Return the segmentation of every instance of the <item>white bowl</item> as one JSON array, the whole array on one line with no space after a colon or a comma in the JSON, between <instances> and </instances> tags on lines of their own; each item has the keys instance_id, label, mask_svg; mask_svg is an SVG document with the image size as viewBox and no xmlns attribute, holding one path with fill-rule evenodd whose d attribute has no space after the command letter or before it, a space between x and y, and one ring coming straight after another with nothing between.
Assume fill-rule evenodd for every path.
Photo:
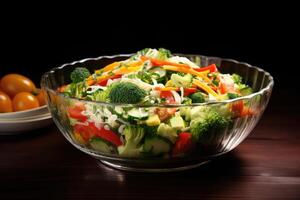
<instances>
[{"instance_id":1,"label":"white bowl","mask_svg":"<svg viewBox=\"0 0 300 200\"><path fill-rule=\"evenodd\" d=\"M46 105L40 107L28 110L22 111L13 112L7 113L0 113L0 120L3 119L12 119L28 117L44 114L49 113L49 112Z\"/></svg>"},{"instance_id":2,"label":"white bowl","mask_svg":"<svg viewBox=\"0 0 300 200\"><path fill-rule=\"evenodd\" d=\"M0 119L0 135L11 135L21 133L27 131L36 129L44 127L50 125L52 122L52 118L50 113L46 113L48 114L45 114L33 116L23 118L15 119Z\"/></svg>"}]
</instances>

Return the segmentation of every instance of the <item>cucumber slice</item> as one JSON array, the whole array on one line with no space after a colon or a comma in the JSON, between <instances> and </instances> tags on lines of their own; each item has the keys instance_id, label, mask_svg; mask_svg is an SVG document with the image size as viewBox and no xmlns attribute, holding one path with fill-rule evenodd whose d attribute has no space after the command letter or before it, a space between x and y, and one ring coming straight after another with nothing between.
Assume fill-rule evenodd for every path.
<instances>
[{"instance_id":1,"label":"cucumber slice","mask_svg":"<svg viewBox=\"0 0 300 200\"><path fill-rule=\"evenodd\" d=\"M123 108L118 106L116 106L114 110L117 115L122 116L124 112Z\"/></svg>"},{"instance_id":2,"label":"cucumber slice","mask_svg":"<svg viewBox=\"0 0 300 200\"><path fill-rule=\"evenodd\" d=\"M248 86L240 90L240 93L243 95L241 96L245 96L253 93L253 91L251 87Z\"/></svg>"},{"instance_id":3,"label":"cucumber slice","mask_svg":"<svg viewBox=\"0 0 300 200\"><path fill-rule=\"evenodd\" d=\"M90 140L90 146L94 149L103 153L106 153L113 154L117 152L116 148L110 143L99 138L98 138L95 137Z\"/></svg>"},{"instance_id":4,"label":"cucumber slice","mask_svg":"<svg viewBox=\"0 0 300 200\"><path fill-rule=\"evenodd\" d=\"M164 154L170 152L172 145L172 143L166 139L158 135L149 135L145 137L145 141L143 147L143 151L149 155L151 155L155 156Z\"/></svg>"},{"instance_id":5,"label":"cucumber slice","mask_svg":"<svg viewBox=\"0 0 300 200\"><path fill-rule=\"evenodd\" d=\"M127 114L129 115L127 116L135 120L144 120L148 118L149 117L149 113L143 109L141 108L134 108L130 110L129 110Z\"/></svg>"}]
</instances>

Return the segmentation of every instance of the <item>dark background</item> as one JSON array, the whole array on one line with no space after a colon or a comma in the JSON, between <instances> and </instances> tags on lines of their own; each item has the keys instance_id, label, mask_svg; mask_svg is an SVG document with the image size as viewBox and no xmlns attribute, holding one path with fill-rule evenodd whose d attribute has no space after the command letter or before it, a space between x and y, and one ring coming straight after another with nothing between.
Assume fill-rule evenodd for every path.
<instances>
[{"instance_id":1,"label":"dark background","mask_svg":"<svg viewBox=\"0 0 300 200\"><path fill-rule=\"evenodd\" d=\"M31 78L38 84L41 76L45 71L65 63L89 57L97 57L101 55L111 55L121 53L132 53L147 47L155 48L164 47L176 53L189 53L230 58L256 65L270 72L275 77L275 87L284 89L299 88L296 73L298 69L298 48L299 43L297 26L298 22L294 6L277 5L267 6L255 6L246 4L239 8L233 7L229 10L225 8L218 9L214 6L206 6L200 7L189 3L179 4L177 8L155 6L149 8L146 4L142 9L134 7L130 10L123 9L122 5L116 6L97 5L96 11L83 8L67 14L66 10L36 9L33 14L26 10L21 12L17 10L1 18L0 57L0 76L7 73L16 72L23 74ZM17 12L17 16L13 17Z\"/></svg>"},{"instance_id":2,"label":"dark background","mask_svg":"<svg viewBox=\"0 0 300 200\"><path fill-rule=\"evenodd\" d=\"M59 6L54 9L44 2L43 7L37 8L32 12L22 7L16 10L17 4L9 11L1 4L0 17L0 76L10 72L18 72L31 78L38 84L41 76L45 71L64 63L89 57L122 53L131 53L146 47L158 48L163 47L169 49L173 52L199 54L231 58L258 66L270 72L275 77L275 85L270 102L262 118L253 132L242 144L226 157L221 158L202 168L175 174L147 174L125 173L97 165L96 161L68 144L55 126L35 131L31 133L8 137L4 136L0 137L1 178L0 192L2 199L100 199L154 199L299 199L299 111L299 35L298 6L291 5L287 6L280 1L277 6L273 3L254 5L242 1L240 7L234 6L230 9L222 5L218 9L216 4L209 6L185 0L186 4L180 3L176 9L169 5L162 7L162 2L147 1L138 3L142 8L133 7L132 11L118 4L107 6L101 5L84 7L74 10L69 7L58 10ZM65 14L72 9L72 14Z\"/></svg>"}]
</instances>

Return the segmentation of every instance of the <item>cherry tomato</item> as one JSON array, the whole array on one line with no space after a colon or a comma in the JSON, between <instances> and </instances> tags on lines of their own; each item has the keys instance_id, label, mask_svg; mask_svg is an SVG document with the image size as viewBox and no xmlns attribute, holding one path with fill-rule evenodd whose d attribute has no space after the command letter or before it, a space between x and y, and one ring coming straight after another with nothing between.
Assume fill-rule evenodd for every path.
<instances>
[{"instance_id":1,"label":"cherry tomato","mask_svg":"<svg viewBox=\"0 0 300 200\"><path fill-rule=\"evenodd\" d=\"M35 96L28 92L21 92L14 96L12 103L13 103L13 110L15 111L19 111L31 109L39 107L39 102L37 98Z\"/></svg>"},{"instance_id":2,"label":"cherry tomato","mask_svg":"<svg viewBox=\"0 0 300 200\"><path fill-rule=\"evenodd\" d=\"M9 75L5 75L1 80L1 82L0 84L3 91L11 97L14 97L17 93L24 92L33 92L36 88L34 84L31 80L24 76L17 74L7 74Z\"/></svg>"},{"instance_id":3,"label":"cherry tomato","mask_svg":"<svg viewBox=\"0 0 300 200\"><path fill-rule=\"evenodd\" d=\"M0 113L11 112L13 111L12 106L12 102L9 96L3 92L0 91Z\"/></svg>"},{"instance_id":4,"label":"cherry tomato","mask_svg":"<svg viewBox=\"0 0 300 200\"><path fill-rule=\"evenodd\" d=\"M39 89L38 88L36 92L37 92L36 98L38 99L40 107L41 106L42 106L46 104L45 94L44 90Z\"/></svg>"}]
</instances>

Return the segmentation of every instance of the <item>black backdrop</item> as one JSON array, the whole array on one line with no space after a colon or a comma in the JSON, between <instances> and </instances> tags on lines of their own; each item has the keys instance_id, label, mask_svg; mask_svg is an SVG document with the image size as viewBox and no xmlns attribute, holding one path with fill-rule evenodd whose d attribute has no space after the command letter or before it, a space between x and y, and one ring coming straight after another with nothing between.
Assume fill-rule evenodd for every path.
<instances>
[{"instance_id":1,"label":"black backdrop","mask_svg":"<svg viewBox=\"0 0 300 200\"><path fill-rule=\"evenodd\" d=\"M1 51L0 60L0 76L7 73L16 72L26 75L38 83L43 72L64 63L88 57L96 57L102 55L109 55L121 53L131 53L146 47L158 48L163 47L178 53L190 53L231 58L261 67L270 72L274 77L278 88L298 88L295 75L298 68L297 52L298 38L297 40L298 31L294 27L297 20L293 13L279 15L277 10L270 14L263 11L259 14L255 11L236 11L230 16L226 13L220 13L216 11L209 14L203 13L195 13L187 16L184 12L179 16L154 15L147 18L136 18L142 15L125 18L124 14L118 15L115 20L95 14L91 17L93 21L80 19L83 14L76 17L60 18L39 18L40 14L29 17L25 15L18 18L3 21L1 30L0 47Z\"/></svg>"}]
</instances>

